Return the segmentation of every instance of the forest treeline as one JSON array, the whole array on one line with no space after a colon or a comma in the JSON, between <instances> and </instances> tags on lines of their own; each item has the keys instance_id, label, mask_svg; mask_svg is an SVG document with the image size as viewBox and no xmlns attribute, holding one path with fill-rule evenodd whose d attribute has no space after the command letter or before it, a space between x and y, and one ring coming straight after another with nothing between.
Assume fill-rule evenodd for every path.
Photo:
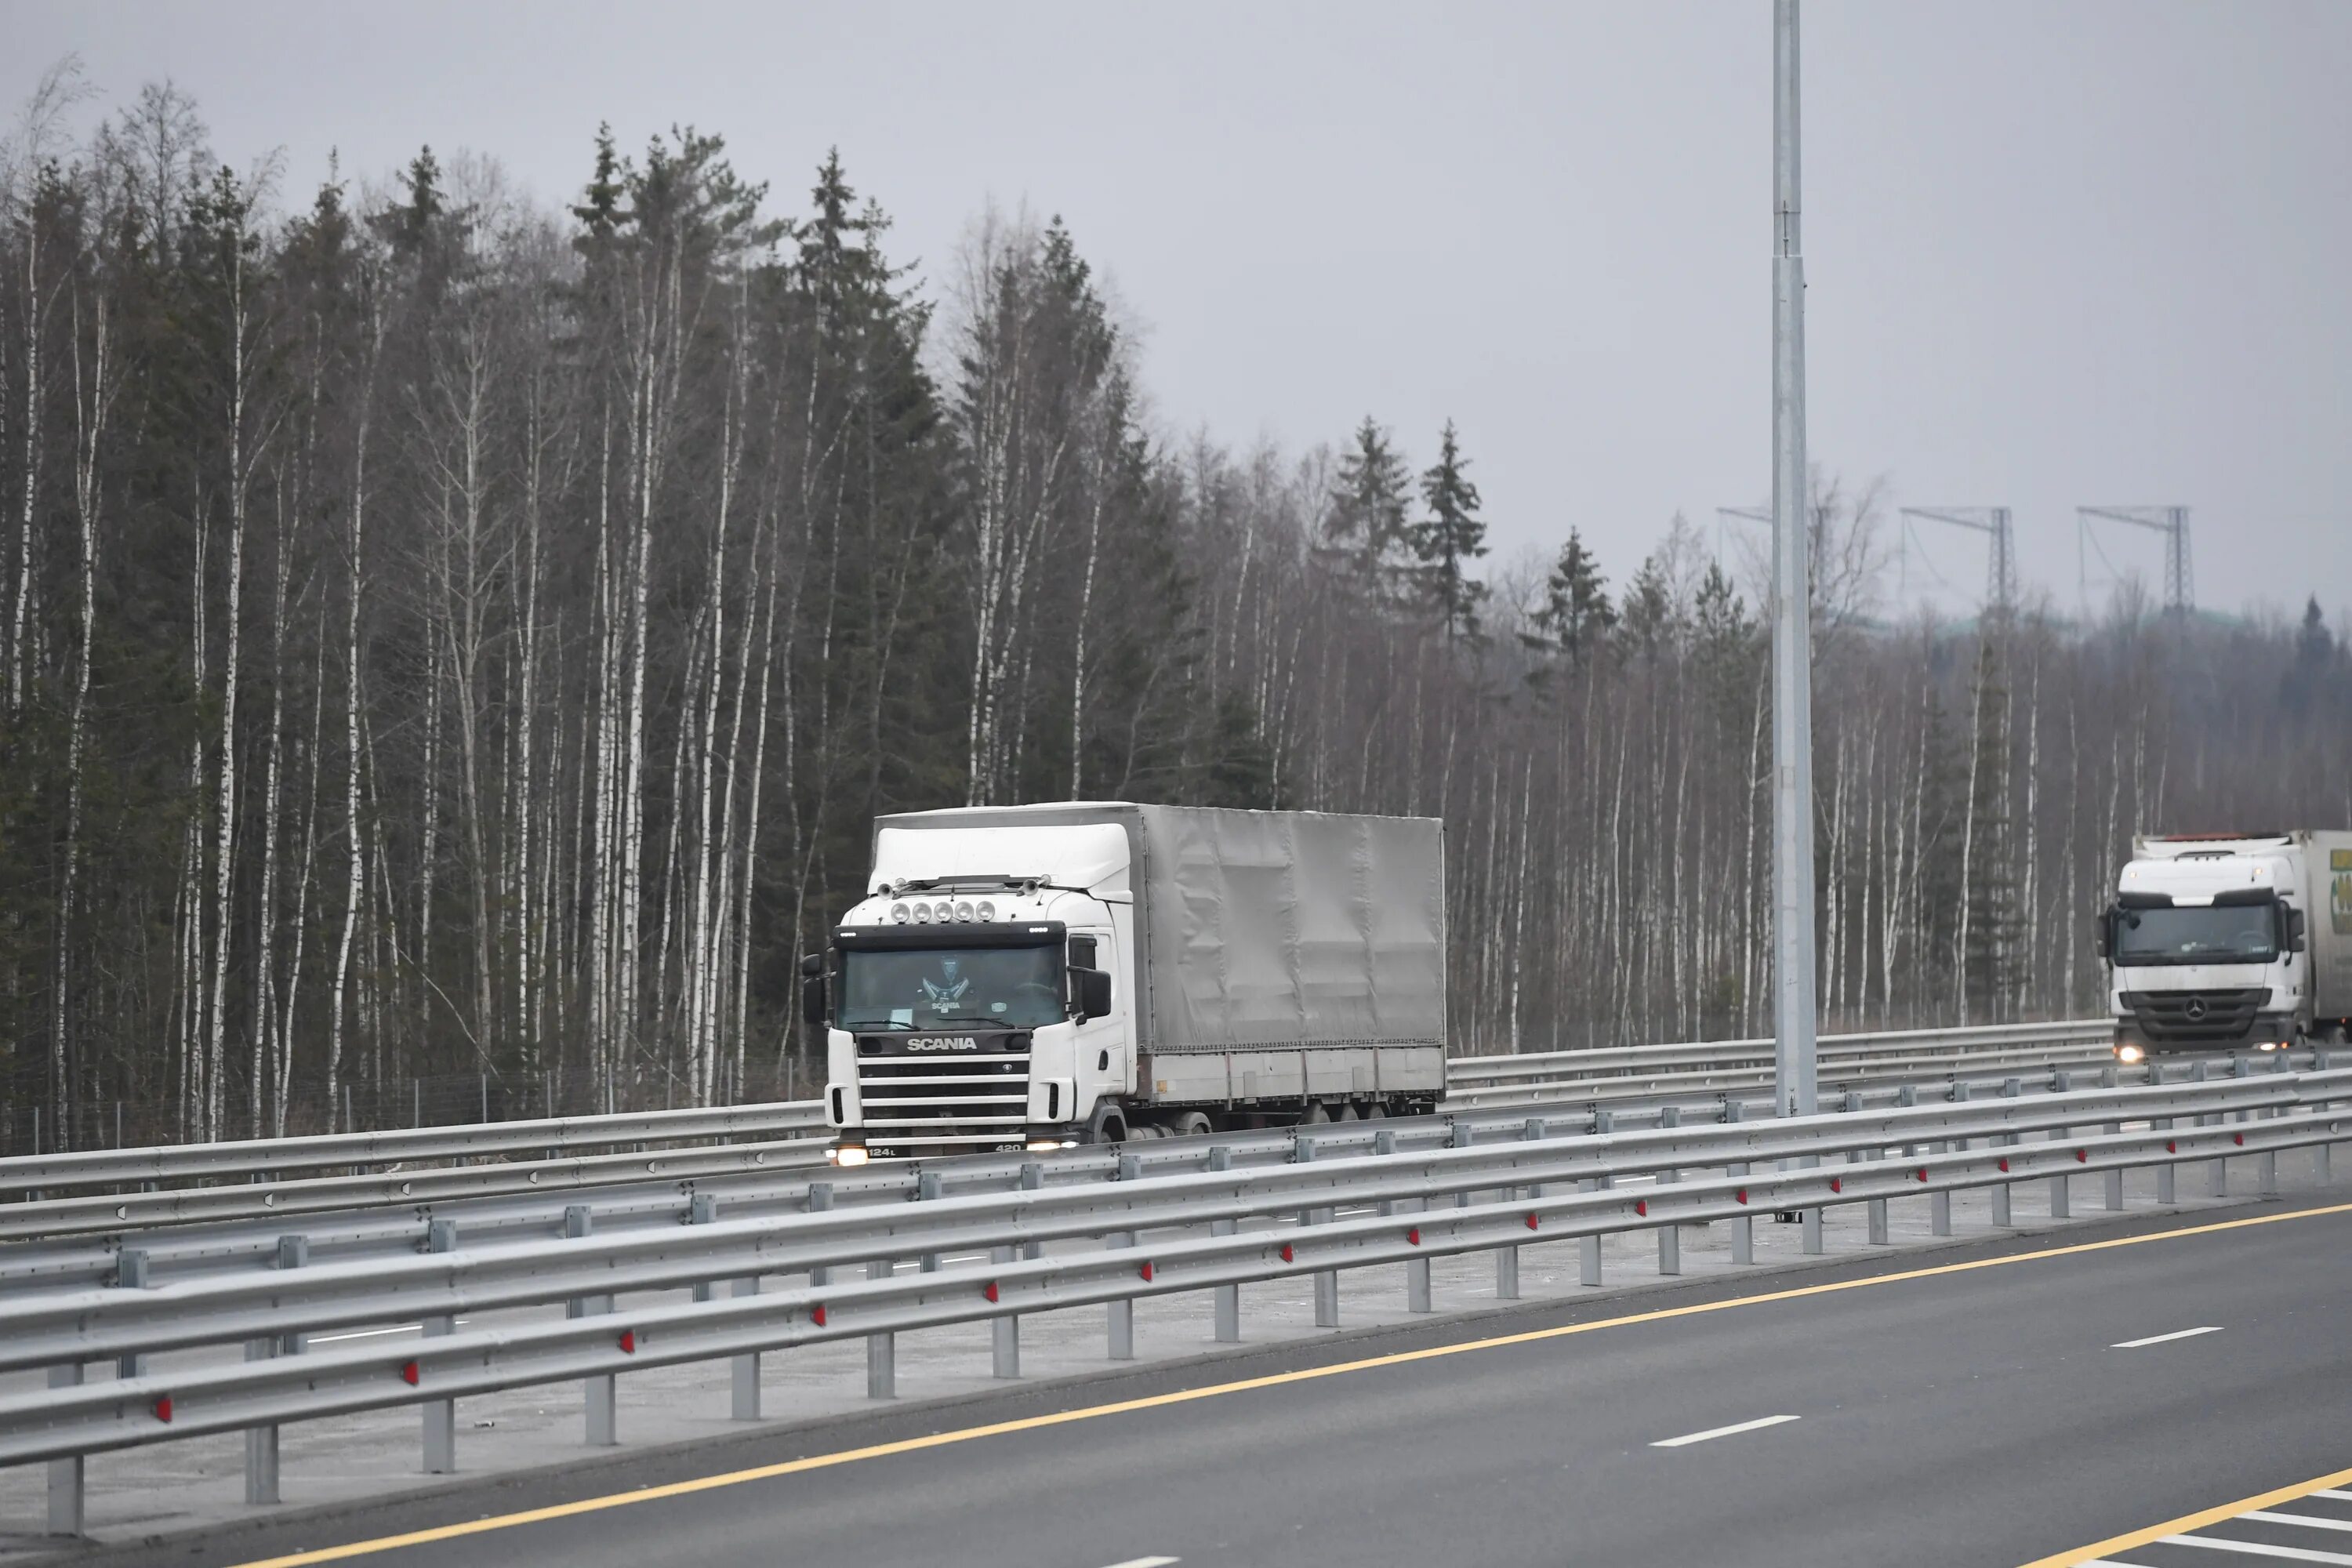
<instances>
[{"instance_id":1,"label":"forest treeline","mask_svg":"<svg viewBox=\"0 0 2352 1568\"><path fill-rule=\"evenodd\" d=\"M467 1079L508 1106L578 1110L775 1096L810 1069L791 1003L803 946L859 891L873 816L889 810L1075 796L1444 816L1458 1049L1533 1048L1758 1032L1769 1017L1767 651L1748 572L1678 521L1627 582L1610 584L1561 509L1556 558L1523 568L1487 558L1469 432L1394 433L1374 419L1304 455L1169 436L1152 417L1136 343L1070 230L983 213L953 262L919 278L895 258L887 214L832 156L792 201L735 170L719 138L684 130L632 151L600 139L568 205L541 206L481 160L425 152L373 196L343 177L298 195L213 158L195 104L165 85L96 118L62 67L24 111L0 174L0 1133L9 1147L279 1133L424 1115L420 1080ZM2093 627L2029 606L1962 627L1887 618L1876 490L1816 483L1817 763L1823 1008L1828 1026L2047 1016L2097 1005L2085 919L2134 828L2345 823L2352 814L2352 666L2315 605L2300 625L2178 623L2123 601Z\"/></svg>"}]
</instances>

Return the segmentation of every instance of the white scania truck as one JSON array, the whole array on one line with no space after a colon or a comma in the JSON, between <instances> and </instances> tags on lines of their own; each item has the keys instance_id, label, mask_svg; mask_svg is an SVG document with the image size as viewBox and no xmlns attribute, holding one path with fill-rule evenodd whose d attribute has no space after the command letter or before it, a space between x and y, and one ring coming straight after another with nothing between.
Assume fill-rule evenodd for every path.
<instances>
[{"instance_id":1,"label":"white scania truck","mask_svg":"<svg viewBox=\"0 0 2352 1568\"><path fill-rule=\"evenodd\" d=\"M1207 809L1116 803L1068 803L899 814L877 820L869 896L841 917L824 950L804 960L803 1016L827 1038L826 1110L837 1163L953 1152L1039 1149L1231 1128L1428 1111L1444 1092L1445 983L1443 825L1435 819Z\"/></svg>"},{"instance_id":2,"label":"white scania truck","mask_svg":"<svg viewBox=\"0 0 2352 1568\"><path fill-rule=\"evenodd\" d=\"M2253 1047L2267 1050L2307 1040L2342 1042L2352 1013L2352 832L2301 830L2248 835L2137 837L2112 902L2100 918L2098 949L2107 963L2116 1056L2134 1063L2153 1053Z\"/></svg>"}]
</instances>

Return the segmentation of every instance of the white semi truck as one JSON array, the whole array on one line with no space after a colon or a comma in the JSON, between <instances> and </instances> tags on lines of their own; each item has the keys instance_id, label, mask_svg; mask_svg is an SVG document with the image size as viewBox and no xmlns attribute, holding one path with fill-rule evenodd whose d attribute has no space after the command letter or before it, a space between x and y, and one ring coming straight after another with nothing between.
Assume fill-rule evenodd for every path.
<instances>
[{"instance_id":1,"label":"white semi truck","mask_svg":"<svg viewBox=\"0 0 2352 1568\"><path fill-rule=\"evenodd\" d=\"M1138 1137L1431 1110L1444 1089L1445 981L1443 824L1435 819L1208 809L1117 803L1065 803L898 814L877 820L869 896L845 913L803 965L803 1016L827 1041L826 1110L836 1163L953 1152L1045 1149Z\"/></svg>"},{"instance_id":2,"label":"white semi truck","mask_svg":"<svg viewBox=\"0 0 2352 1568\"><path fill-rule=\"evenodd\" d=\"M2109 965L2109 1000L2116 1025L2115 1052L2127 1063L2152 1054L2249 1046L2270 1050L2305 1040L2343 1041L2352 1012L2352 832L2299 830L2248 835L2137 837L2110 907L2100 917L2098 950Z\"/></svg>"}]
</instances>

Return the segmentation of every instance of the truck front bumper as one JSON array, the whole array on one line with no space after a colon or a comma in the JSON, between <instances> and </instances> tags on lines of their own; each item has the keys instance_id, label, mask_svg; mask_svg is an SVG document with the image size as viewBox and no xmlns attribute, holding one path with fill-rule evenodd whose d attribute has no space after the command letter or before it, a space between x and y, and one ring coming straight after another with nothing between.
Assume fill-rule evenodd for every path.
<instances>
[{"instance_id":1,"label":"truck front bumper","mask_svg":"<svg viewBox=\"0 0 2352 1568\"><path fill-rule=\"evenodd\" d=\"M2293 1046L2304 1034L2299 1019L2291 1010L2260 1010L2242 1003L2231 1005L2220 999L2209 1001L2195 995L2181 999L2156 994L2116 1018L2115 1053L2126 1063L2158 1055Z\"/></svg>"}]
</instances>

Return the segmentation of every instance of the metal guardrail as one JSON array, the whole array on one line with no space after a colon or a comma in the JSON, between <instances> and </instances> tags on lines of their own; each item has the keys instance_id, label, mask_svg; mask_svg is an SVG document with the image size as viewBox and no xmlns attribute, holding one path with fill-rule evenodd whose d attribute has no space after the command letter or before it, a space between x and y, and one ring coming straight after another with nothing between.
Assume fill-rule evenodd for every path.
<instances>
[{"instance_id":1,"label":"metal guardrail","mask_svg":"<svg viewBox=\"0 0 2352 1568\"><path fill-rule=\"evenodd\" d=\"M905 1202L721 1222L717 1204L703 1205L698 1222L599 1239L592 1253L572 1241L538 1241L286 1271L262 1268L149 1289L94 1289L0 1301L0 1372L402 1320L559 1301L600 1291L682 1288L706 1280L860 1264L903 1249L911 1235L919 1251L959 1251L1241 1218L1298 1206L1387 1203L1454 1195L1493 1186L1600 1181L1689 1167L1820 1157L1893 1145L2136 1121L2174 1111L2185 1093L2203 1115L2292 1106L2316 1083L2337 1080L2352 1095L2352 1070L2340 1073L2222 1080L2199 1089L2137 1087L1853 1112L1791 1121L1555 1135L1548 1126L1517 1141L1402 1151L1392 1131L1374 1134L1375 1150L1257 1166L1147 1176L1133 1155L1121 1181L932 1197L913 1209Z\"/></svg>"},{"instance_id":2,"label":"metal guardrail","mask_svg":"<svg viewBox=\"0 0 2352 1568\"><path fill-rule=\"evenodd\" d=\"M0 1205L0 1241L314 1213L369 1205L406 1205L537 1189L568 1191L649 1178L701 1179L765 1167L819 1164L814 1149L792 1146L827 1131L819 1101L793 1101L752 1106L637 1113L0 1159L0 1191L26 1194L24 1202ZM1545 1104L1563 1099L1562 1086L1582 1084L1594 1102L1654 1098L1663 1092L1768 1083L1770 1041L1743 1040L1457 1059L1448 1064L1454 1108ZM2106 1026L2098 1022L1825 1037L1822 1048L1832 1088L1935 1074L1960 1057L1983 1068L2088 1062L2093 1053L2051 1049L2078 1045ZM646 1153L590 1155L580 1151L623 1144L696 1142L766 1135L759 1142ZM285 1181L286 1173L340 1169L349 1173ZM64 1195L60 1191L90 1186L142 1190ZM489 1163L431 1168L418 1162L488 1160Z\"/></svg>"},{"instance_id":3,"label":"metal guardrail","mask_svg":"<svg viewBox=\"0 0 2352 1568\"><path fill-rule=\"evenodd\" d=\"M1548 1240L1580 1239L1587 1283L1599 1283L1599 1236L1657 1230L1662 1271L1678 1271L1677 1226L1729 1220L1735 1262L1751 1262L1755 1211L1804 1210L1812 1251L1822 1208L1869 1205L1872 1240L1884 1241L1890 1200L1924 1194L1948 1234L1950 1192L1990 1186L2001 1226L2014 1184L2047 1178L2060 1216L2075 1176L2105 1174L2107 1207L2122 1208L2125 1169L2155 1166L2158 1204L2172 1202L2178 1164L2209 1162L2220 1194L2230 1158L2255 1157L2264 1191L2276 1191L2276 1153L2346 1141L2352 1070L2322 1070L1823 1114L1816 1117L1558 1137L1538 1118L1512 1140L1403 1152L1392 1129L1373 1129L1371 1152L1325 1159L1318 1129L1289 1131L1287 1161L1243 1169L1213 1143L1207 1169L1152 1176L1128 1152L1115 1180L1049 1189L1031 1161L1016 1192L919 1197L838 1214L813 1194L803 1215L723 1222L710 1205L691 1226L625 1238L595 1237L583 1219L567 1240L464 1249L446 1221L425 1257L312 1266L292 1247L271 1273L0 1304L0 1368L51 1367L51 1389L0 1399L0 1463L51 1460L52 1525L79 1521L81 1456L221 1431L248 1430L248 1497L276 1500L277 1426L290 1421L424 1403L428 1468L454 1468L453 1400L500 1389L585 1379L591 1442L614 1440L614 1376L625 1370L737 1357L736 1413L757 1413L757 1354L823 1340L866 1339L870 1392L891 1392L896 1331L990 1319L997 1373L1017 1376L1021 1312L1108 1304L1111 1354L1132 1355L1132 1302L1177 1291L1213 1290L1219 1339L1239 1338L1239 1284L1312 1275L1319 1323L1338 1321L1338 1271L1402 1262L1410 1307L1431 1310L1431 1258L1492 1250L1501 1297L1517 1297L1518 1248ZM333 1326L423 1318L426 1339L299 1354L306 1334ZM159 1373L137 1370L149 1352L243 1341L258 1360ZM567 1320L450 1332L459 1312L562 1301ZM692 1302L614 1304L615 1295L690 1288ZM131 1374L84 1384L88 1363L113 1359ZM806 1284L762 1295L758 1282L779 1272L806 1276ZM940 1256L980 1249L990 1260L939 1266ZM1091 1244L1041 1256L1045 1242Z\"/></svg>"},{"instance_id":4,"label":"metal guardrail","mask_svg":"<svg viewBox=\"0 0 2352 1568\"><path fill-rule=\"evenodd\" d=\"M1769 1037L1452 1058L1448 1063L1449 1091L1456 1095L1486 1085L1574 1077L1636 1076L1691 1068L1717 1070L1773 1064L1775 1041ZM2104 1018L1937 1029L1864 1032L1822 1036L1817 1047L1821 1064L1867 1058L1924 1058L1990 1054L2023 1047L2110 1046L2114 1037L2114 1020Z\"/></svg>"},{"instance_id":5,"label":"metal guardrail","mask_svg":"<svg viewBox=\"0 0 2352 1568\"><path fill-rule=\"evenodd\" d=\"M223 1178L247 1181L285 1172L402 1164L417 1161L478 1158L527 1152L581 1150L621 1144L711 1140L755 1134L813 1133L824 1130L822 1105L814 1100L482 1123L368 1132L64 1152L0 1159L0 1191L47 1193L79 1187L173 1184Z\"/></svg>"},{"instance_id":6,"label":"metal guardrail","mask_svg":"<svg viewBox=\"0 0 2352 1568\"><path fill-rule=\"evenodd\" d=\"M573 1197L587 1197L601 1215L680 1218L695 1193L781 1196L785 1203L827 1168L812 1145L785 1142L524 1163L517 1163L114 1196L88 1195L1 1206L0 1258L0 1289L111 1274L113 1247L151 1253L159 1265L174 1257L250 1263L273 1254L279 1236L292 1223L320 1237L399 1237L406 1247L430 1217L457 1217L472 1233L482 1217L509 1231L534 1226L553 1234ZM1444 1142L1460 1126L1508 1125L1513 1115L1541 1114L1559 1123L1579 1116L1596 1127L1601 1111L1631 1127L1672 1110L1686 1120L1771 1113L1769 1069L1609 1079L1507 1089L1443 1107L1439 1115L1385 1122L1411 1147ZM2005 1047L1992 1057L1956 1056L1922 1068L1916 1058L1860 1058L1825 1071L1823 1090L1890 1104L1902 1087L1951 1098L2000 1090L2021 1066L2056 1087L2071 1078L2070 1068L2045 1068L2044 1054ZM1010 1183L1020 1164L1042 1158L1050 1180L1084 1179L1110 1171L1118 1153L1099 1146L1038 1155L974 1155L919 1163L883 1163L835 1177L840 1192L910 1191L918 1172L936 1172L951 1186ZM1289 1147L1285 1128L1128 1144L1151 1169L1196 1162L1210 1141L1230 1144L1244 1161ZM1317 1124L1334 1148L1370 1143L1371 1122ZM2183 1066L2200 1073L2221 1063L2166 1060L2133 1069L2153 1080ZM2286 1057L2239 1057L2239 1065L2287 1066ZM113 1238L71 1250L74 1237ZM194 1233L167 1240L170 1226Z\"/></svg>"}]
</instances>

